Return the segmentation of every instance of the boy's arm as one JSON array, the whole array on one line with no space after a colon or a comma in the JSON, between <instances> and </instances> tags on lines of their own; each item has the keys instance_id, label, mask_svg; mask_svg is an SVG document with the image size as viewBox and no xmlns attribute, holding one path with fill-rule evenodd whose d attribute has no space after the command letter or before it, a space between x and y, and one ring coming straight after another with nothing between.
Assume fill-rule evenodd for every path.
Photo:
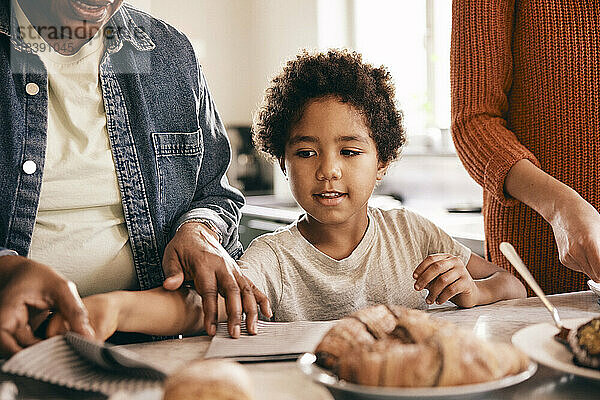
<instances>
[{"instance_id":1,"label":"boy's arm","mask_svg":"<svg viewBox=\"0 0 600 400\"><path fill-rule=\"evenodd\" d=\"M204 330L204 316L201 297L194 289L182 288L173 292L160 287L144 291L121 291L104 294L113 296L118 304L119 316L116 330L126 332L134 332L152 335L165 336L181 334L194 334ZM224 297L218 295L218 322L228 321Z\"/></svg>"},{"instance_id":2,"label":"boy's arm","mask_svg":"<svg viewBox=\"0 0 600 400\"><path fill-rule=\"evenodd\" d=\"M475 254L472 254L466 267L468 272L474 280L479 290L479 299L478 304L487 304L502 300L527 297L527 293L523 284L513 275L507 271Z\"/></svg>"},{"instance_id":3,"label":"boy's arm","mask_svg":"<svg viewBox=\"0 0 600 400\"><path fill-rule=\"evenodd\" d=\"M89 296L82 300L87 308L90 323L95 329L95 337L100 340L105 340L117 331L142 333L151 335L166 336L197 333L203 330L203 313L201 297L193 289L183 288L176 291L168 291L161 287L142 291L117 291ZM67 331L68 327L61 315L57 314L52 318L47 329L47 337L61 334ZM227 321L224 299L219 295L219 321Z\"/></svg>"},{"instance_id":4,"label":"boy's arm","mask_svg":"<svg viewBox=\"0 0 600 400\"><path fill-rule=\"evenodd\" d=\"M162 336L197 333L204 329L203 323L204 317L201 297L192 289L182 288L176 291L168 291L161 287L142 291L118 291L100 295L113 297L108 300L113 302L118 312L116 331L133 332ZM227 320L226 314L220 316ZM219 307L221 311L225 307Z\"/></svg>"}]
</instances>

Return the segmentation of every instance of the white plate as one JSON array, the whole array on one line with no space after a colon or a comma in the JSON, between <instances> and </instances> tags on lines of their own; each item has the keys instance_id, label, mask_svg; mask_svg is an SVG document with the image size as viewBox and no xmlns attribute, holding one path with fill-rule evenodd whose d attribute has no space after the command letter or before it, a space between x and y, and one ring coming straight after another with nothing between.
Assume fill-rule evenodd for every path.
<instances>
[{"instance_id":1,"label":"white plate","mask_svg":"<svg viewBox=\"0 0 600 400\"><path fill-rule=\"evenodd\" d=\"M532 359L543 365L556 369L560 371L592 379L600 380L600 370L582 367L575 365L573 361L573 355L566 346L558 342L554 339L554 335L560 330L550 323L541 323L526 327L516 332L512 338L512 342L523 351ZM590 318L580 318L563 320L563 324L568 328L573 329L590 320Z\"/></svg>"},{"instance_id":2,"label":"white plate","mask_svg":"<svg viewBox=\"0 0 600 400\"><path fill-rule=\"evenodd\" d=\"M537 371L537 363L531 362L527 370L521 373L503 378L499 380L477 384L455 386L414 388L388 387L378 387L353 384L340 380L330 372L315 364L316 356L311 353L304 353L297 361L298 368L313 380L324 385L334 394L346 395L353 399L375 399L396 400L412 398L426 399L457 398L463 398L515 385L530 378Z\"/></svg>"},{"instance_id":3,"label":"white plate","mask_svg":"<svg viewBox=\"0 0 600 400\"><path fill-rule=\"evenodd\" d=\"M592 280L588 280L587 283L588 287L597 295L600 296L600 283L597 283Z\"/></svg>"}]
</instances>

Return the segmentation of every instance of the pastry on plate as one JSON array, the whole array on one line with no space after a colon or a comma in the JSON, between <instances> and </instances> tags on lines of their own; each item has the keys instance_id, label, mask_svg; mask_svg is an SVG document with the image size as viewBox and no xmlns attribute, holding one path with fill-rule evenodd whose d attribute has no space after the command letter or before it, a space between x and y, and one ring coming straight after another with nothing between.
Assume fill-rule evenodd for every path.
<instances>
[{"instance_id":1,"label":"pastry on plate","mask_svg":"<svg viewBox=\"0 0 600 400\"><path fill-rule=\"evenodd\" d=\"M569 346L574 356L575 363L582 366L591 368L600 369L600 316L580 326L576 329L571 329L567 339Z\"/></svg>"},{"instance_id":2,"label":"pastry on plate","mask_svg":"<svg viewBox=\"0 0 600 400\"><path fill-rule=\"evenodd\" d=\"M434 318L425 312L397 306L378 305L360 310L343 319L325 335L315 351L318 364L334 373L342 380L370 386L414 387L449 386L480 383L499 379L526 370L529 364L528 358L516 348L509 344L484 341L448 322Z\"/></svg>"}]
</instances>

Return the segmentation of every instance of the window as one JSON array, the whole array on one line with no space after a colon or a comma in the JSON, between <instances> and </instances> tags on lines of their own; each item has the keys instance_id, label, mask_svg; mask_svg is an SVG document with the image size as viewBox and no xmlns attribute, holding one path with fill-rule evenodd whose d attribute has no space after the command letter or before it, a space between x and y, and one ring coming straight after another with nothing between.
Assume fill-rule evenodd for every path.
<instances>
[{"instance_id":1,"label":"window","mask_svg":"<svg viewBox=\"0 0 600 400\"><path fill-rule=\"evenodd\" d=\"M319 0L319 48L348 46L363 54L365 60L375 65L385 65L392 74L396 87L398 103L404 112L409 141L409 145L428 143L428 148L443 151L451 147L451 141L448 135L450 124L450 99L449 62L451 19L451 0Z\"/></svg>"}]
</instances>

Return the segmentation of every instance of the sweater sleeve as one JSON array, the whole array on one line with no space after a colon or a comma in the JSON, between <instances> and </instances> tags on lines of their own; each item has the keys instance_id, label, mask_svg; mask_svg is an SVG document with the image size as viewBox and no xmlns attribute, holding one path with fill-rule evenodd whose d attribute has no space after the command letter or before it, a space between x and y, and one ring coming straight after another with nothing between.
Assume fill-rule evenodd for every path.
<instances>
[{"instance_id":1,"label":"sweater sleeve","mask_svg":"<svg viewBox=\"0 0 600 400\"><path fill-rule=\"evenodd\" d=\"M515 0L453 0L452 13L451 57L452 134L459 157L474 180L504 205L512 205L517 201L504 192L504 181L511 167L522 159L527 159L539 167L539 162L530 150L521 144L513 132L507 129L506 117L508 109L508 96L512 83L512 67L511 37L513 33Z\"/></svg>"}]
</instances>

